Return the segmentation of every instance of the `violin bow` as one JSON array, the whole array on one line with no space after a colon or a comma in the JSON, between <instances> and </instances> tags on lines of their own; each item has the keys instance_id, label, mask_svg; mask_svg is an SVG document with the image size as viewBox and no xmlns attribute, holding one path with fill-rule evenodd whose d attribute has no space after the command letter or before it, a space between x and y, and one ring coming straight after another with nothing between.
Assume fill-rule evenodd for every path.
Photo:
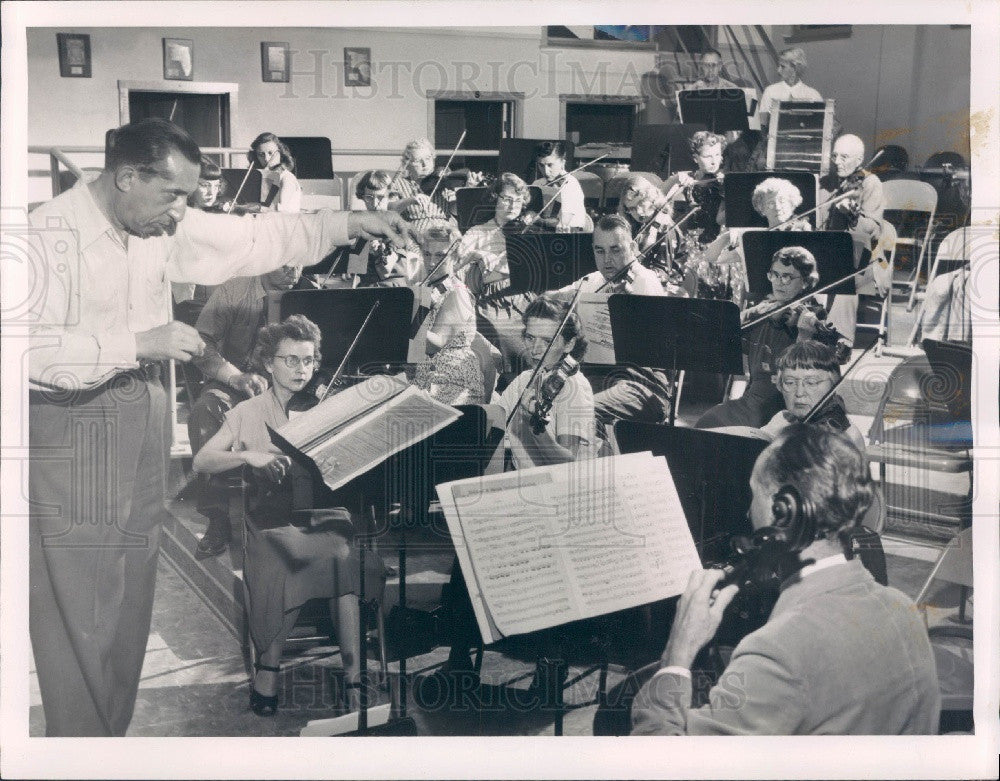
<instances>
[{"instance_id":1,"label":"violin bow","mask_svg":"<svg viewBox=\"0 0 1000 781\"><path fill-rule=\"evenodd\" d=\"M559 182L575 173L584 169L596 163L605 158L610 156L610 153L606 153L579 166L571 171L562 174L553 181ZM559 197L560 193L558 188L556 192L548 201L547 200L537 214L542 215L549 206ZM530 223L520 232L524 235L530 227ZM547 186L554 186L554 183L551 183Z\"/></svg>"},{"instance_id":2,"label":"violin bow","mask_svg":"<svg viewBox=\"0 0 1000 781\"><path fill-rule=\"evenodd\" d=\"M249 176L254 169L254 162L250 161L248 167L240 185L229 204L226 213L230 215L237 203L238 198L242 192L243 189L248 180Z\"/></svg>"},{"instance_id":3,"label":"violin bow","mask_svg":"<svg viewBox=\"0 0 1000 781\"><path fill-rule=\"evenodd\" d=\"M423 285L428 284L434 275L447 260L453 250L459 243L463 237L461 235L453 241L442 258L427 274L418 285Z\"/></svg>"},{"instance_id":4,"label":"violin bow","mask_svg":"<svg viewBox=\"0 0 1000 781\"><path fill-rule=\"evenodd\" d=\"M556 339L560 335L573 312L582 293L583 279L581 279L567 310L553 336L549 341L546 348L534 369L511 411L507 416L504 428L506 430L509 426L518 409L523 406L524 395L528 389L532 387Z\"/></svg>"},{"instance_id":5,"label":"violin bow","mask_svg":"<svg viewBox=\"0 0 1000 781\"><path fill-rule=\"evenodd\" d=\"M850 279L863 273L868 268L866 267L857 270L821 288L794 299L781 306L774 309L742 326L741 331L747 330L752 327L794 306L801 304L810 298L821 294L845 282Z\"/></svg>"},{"instance_id":6,"label":"violin bow","mask_svg":"<svg viewBox=\"0 0 1000 781\"><path fill-rule=\"evenodd\" d=\"M369 323L373 314L380 305L380 301L376 300L371 308L339 365L318 402L323 402L336 382L342 374L351 355L355 349L362 335Z\"/></svg>"},{"instance_id":7,"label":"violin bow","mask_svg":"<svg viewBox=\"0 0 1000 781\"><path fill-rule=\"evenodd\" d=\"M438 180L428 197L432 201L447 172L450 168L451 164L467 134L467 130L463 130L463 131L442 172L438 177Z\"/></svg>"}]
</instances>

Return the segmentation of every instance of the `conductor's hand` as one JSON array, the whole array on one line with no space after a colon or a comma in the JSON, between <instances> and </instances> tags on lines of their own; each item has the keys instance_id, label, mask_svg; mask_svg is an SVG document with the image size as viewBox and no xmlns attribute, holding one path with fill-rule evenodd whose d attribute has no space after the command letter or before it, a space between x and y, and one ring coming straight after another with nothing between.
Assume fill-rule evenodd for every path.
<instances>
[{"instance_id":1,"label":"conductor's hand","mask_svg":"<svg viewBox=\"0 0 1000 781\"><path fill-rule=\"evenodd\" d=\"M137 333L135 337L137 358L152 361L158 361L170 359L186 362L193 357L202 355L205 345L196 329L179 321L172 321L164 325L142 332Z\"/></svg>"},{"instance_id":2,"label":"conductor's hand","mask_svg":"<svg viewBox=\"0 0 1000 781\"><path fill-rule=\"evenodd\" d=\"M250 397L258 395L264 392L268 387L268 383L267 379L255 373L249 372L245 372L237 375L231 379L229 383L232 388Z\"/></svg>"},{"instance_id":3,"label":"conductor's hand","mask_svg":"<svg viewBox=\"0 0 1000 781\"><path fill-rule=\"evenodd\" d=\"M723 612L739 590L734 583L718 591L717 584L725 576L721 569L705 569L692 572L688 585L680 600L667 645L661 658L662 666L678 666L690 669L698 652L715 634L722 619Z\"/></svg>"},{"instance_id":4,"label":"conductor's hand","mask_svg":"<svg viewBox=\"0 0 1000 781\"><path fill-rule=\"evenodd\" d=\"M371 239L381 238L386 239L394 246L399 249L415 246L417 238L410 225L398 213L391 211L381 212L353 211L349 213L348 232L351 239L360 237Z\"/></svg>"}]
</instances>

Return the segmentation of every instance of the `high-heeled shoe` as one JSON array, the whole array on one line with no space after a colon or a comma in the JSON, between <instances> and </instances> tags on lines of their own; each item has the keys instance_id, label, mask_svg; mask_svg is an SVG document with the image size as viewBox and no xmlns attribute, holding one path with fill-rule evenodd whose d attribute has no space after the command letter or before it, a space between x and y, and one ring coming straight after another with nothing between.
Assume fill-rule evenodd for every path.
<instances>
[{"instance_id":1,"label":"high-heeled shoe","mask_svg":"<svg viewBox=\"0 0 1000 781\"><path fill-rule=\"evenodd\" d=\"M269 696L263 695L259 693L251 681L249 704L252 711L257 715L263 717L270 717L275 715L278 708L278 698L277 694ZM279 673L281 667L265 665L255 662L253 667L258 671L265 671Z\"/></svg>"}]
</instances>

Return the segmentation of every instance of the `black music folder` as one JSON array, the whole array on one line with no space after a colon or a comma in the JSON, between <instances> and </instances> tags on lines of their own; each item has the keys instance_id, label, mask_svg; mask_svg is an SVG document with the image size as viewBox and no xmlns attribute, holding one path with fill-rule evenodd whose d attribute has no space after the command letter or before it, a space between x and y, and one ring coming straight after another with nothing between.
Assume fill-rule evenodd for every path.
<instances>
[{"instance_id":1,"label":"black music folder","mask_svg":"<svg viewBox=\"0 0 1000 781\"><path fill-rule=\"evenodd\" d=\"M593 249L592 233L541 233L509 234L505 235L511 289L515 292L539 294L559 289L575 283L582 277L597 270Z\"/></svg>"},{"instance_id":2,"label":"black music folder","mask_svg":"<svg viewBox=\"0 0 1000 781\"><path fill-rule=\"evenodd\" d=\"M615 294L608 299L616 362L620 364L628 364L657 369L740 374L743 368L739 310L734 303L727 301L670 297Z\"/></svg>"},{"instance_id":3,"label":"black music folder","mask_svg":"<svg viewBox=\"0 0 1000 781\"><path fill-rule=\"evenodd\" d=\"M745 92L740 88L683 90L678 92L678 100L682 122L703 124L714 133L720 133L731 130L744 131L749 129L748 115Z\"/></svg>"},{"instance_id":4,"label":"black music folder","mask_svg":"<svg viewBox=\"0 0 1000 781\"><path fill-rule=\"evenodd\" d=\"M852 238L848 232L820 231L748 231L741 238L747 270L750 301L760 301L773 290L766 276L771 267L773 256L779 249L799 245L809 251L816 259L819 275L819 281L814 289L819 289L849 275L855 270ZM855 277L851 277L825 293L830 294L841 294L852 295L856 293Z\"/></svg>"},{"instance_id":5,"label":"black music folder","mask_svg":"<svg viewBox=\"0 0 1000 781\"><path fill-rule=\"evenodd\" d=\"M405 363L407 358L410 327L413 315L414 292L406 287L378 288L295 290L282 293L269 303L269 320L274 323L294 314L302 314L319 326L322 336L322 367L336 368L340 364L374 304L379 302L345 369L348 374L366 373L361 370L382 366Z\"/></svg>"}]
</instances>

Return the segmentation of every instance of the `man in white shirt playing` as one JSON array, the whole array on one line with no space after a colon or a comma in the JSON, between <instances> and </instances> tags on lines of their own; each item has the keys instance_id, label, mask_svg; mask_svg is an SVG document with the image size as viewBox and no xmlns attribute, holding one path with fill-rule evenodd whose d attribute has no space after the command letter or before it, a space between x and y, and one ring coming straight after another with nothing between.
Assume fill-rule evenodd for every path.
<instances>
[{"instance_id":1,"label":"man in white shirt playing","mask_svg":"<svg viewBox=\"0 0 1000 781\"><path fill-rule=\"evenodd\" d=\"M843 435L809 424L792 424L758 457L751 476L752 499L749 516L756 531L768 526L789 539L802 538L801 544L791 547L776 575L782 580L781 592L766 624L739 642L704 707L692 708L691 667L699 651L713 638L738 585L719 586L723 570L695 570L679 603L659 669L639 691L632 705L632 735L937 734L941 698L934 659L925 627L913 602L898 590L878 584L858 559L847 559L848 537L872 502L875 492L864 455Z\"/></svg>"},{"instance_id":2,"label":"man in white shirt playing","mask_svg":"<svg viewBox=\"0 0 1000 781\"><path fill-rule=\"evenodd\" d=\"M218 284L233 276L262 274L283 265L310 265L356 236L384 237L403 244L406 230L398 216L387 218L374 213L264 214L243 218L185 209L188 196L198 187L201 150L185 131L163 119L148 119L119 128L111 138L103 172L37 208L29 217L44 285L30 333L29 372L30 632L49 736L124 736L132 715L150 626L161 527L165 513L165 392L159 381L160 362L170 359L186 361L202 352L205 345L195 328L169 318L170 282Z\"/></svg>"}]
</instances>

